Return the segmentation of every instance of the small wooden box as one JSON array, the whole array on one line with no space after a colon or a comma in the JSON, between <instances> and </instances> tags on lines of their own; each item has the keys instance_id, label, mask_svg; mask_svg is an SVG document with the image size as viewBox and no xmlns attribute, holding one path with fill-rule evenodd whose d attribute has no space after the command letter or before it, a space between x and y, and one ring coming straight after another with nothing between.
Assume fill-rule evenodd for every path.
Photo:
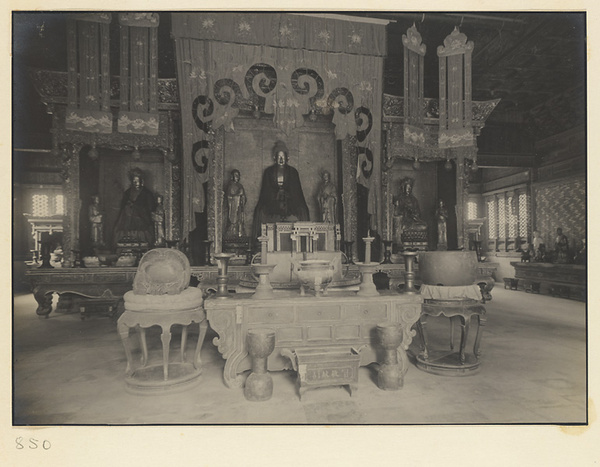
<instances>
[{"instance_id":1,"label":"small wooden box","mask_svg":"<svg viewBox=\"0 0 600 467\"><path fill-rule=\"evenodd\" d=\"M312 388L330 386L337 386L348 385L350 394L357 389L360 355L353 349L345 347L343 348L328 348L296 349L293 353L295 354L297 367L299 392L300 400L305 391Z\"/></svg>"}]
</instances>

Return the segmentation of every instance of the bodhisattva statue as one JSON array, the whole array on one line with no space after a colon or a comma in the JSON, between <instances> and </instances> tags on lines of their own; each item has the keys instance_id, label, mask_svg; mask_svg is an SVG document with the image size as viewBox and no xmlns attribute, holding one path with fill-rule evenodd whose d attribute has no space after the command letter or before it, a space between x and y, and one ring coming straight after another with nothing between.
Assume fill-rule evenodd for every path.
<instances>
[{"instance_id":1,"label":"bodhisattva statue","mask_svg":"<svg viewBox=\"0 0 600 467\"><path fill-rule=\"evenodd\" d=\"M115 244L124 238L135 241L146 242L150 245L153 244L154 237L153 233L154 227L151 215L155 208L155 201L154 196L151 191L144 186L144 181L143 172L138 168L134 168L129 173L129 177L131 185L124 193L122 198L120 211L115 225L114 234Z\"/></svg>"},{"instance_id":2,"label":"bodhisattva statue","mask_svg":"<svg viewBox=\"0 0 600 467\"><path fill-rule=\"evenodd\" d=\"M319 189L317 196L322 222L336 224L337 222L337 191L335 185L331 181L331 177L329 171L324 171L322 175L322 183Z\"/></svg>"},{"instance_id":3,"label":"bodhisattva statue","mask_svg":"<svg viewBox=\"0 0 600 467\"><path fill-rule=\"evenodd\" d=\"M414 178L406 177L400 182L400 193L394 202L394 207L393 226L394 234L393 239L396 244L403 245L402 234L411 231L427 231L427 223L421 219L421 213L418 201L412 193L414 182Z\"/></svg>"},{"instance_id":4,"label":"bodhisattva statue","mask_svg":"<svg viewBox=\"0 0 600 467\"><path fill-rule=\"evenodd\" d=\"M227 223L225 233L225 237L231 239L239 238L245 236L245 228L244 224L245 220L244 210L246 202L246 197L244 188L240 181L241 175L239 170L235 169L231 171L231 178L225 190L225 196L227 204Z\"/></svg>"},{"instance_id":5,"label":"bodhisattva statue","mask_svg":"<svg viewBox=\"0 0 600 467\"><path fill-rule=\"evenodd\" d=\"M262 223L277 222L309 221L309 211L303 193L299 175L296 169L288 165L288 149L285 143L277 140L272 151L275 164L266 168L263 175L260 194L254 213L252 233L254 243L261 234L261 227Z\"/></svg>"},{"instance_id":6,"label":"bodhisattva statue","mask_svg":"<svg viewBox=\"0 0 600 467\"><path fill-rule=\"evenodd\" d=\"M446 250L448 241L447 238L447 225L448 213L444 201L441 199L439 199L437 208L435 214L437 225L437 250Z\"/></svg>"},{"instance_id":7,"label":"bodhisattva statue","mask_svg":"<svg viewBox=\"0 0 600 467\"><path fill-rule=\"evenodd\" d=\"M154 226L154 236L155 240L154 245L156 247L161 247L166 244L164 224L165 216L165 212L163 204L163 196L157 194L156 200L157 202L155 210L152 213L152 219Z\"/></svg>"},{"instance_id":8,"label":"bodhisattva statue","mask_svg":"<svg viewBox=\"0 0 600 467\"><path fill-rule=\"evenodd\" d=\"M92 244L95 248L104 244L103 233L103 215L100 209L100 199L98 195L94 195L90 198L93 200L88 209L88 218L91 224L91 236Z\"/></svg>"}]
</instances>

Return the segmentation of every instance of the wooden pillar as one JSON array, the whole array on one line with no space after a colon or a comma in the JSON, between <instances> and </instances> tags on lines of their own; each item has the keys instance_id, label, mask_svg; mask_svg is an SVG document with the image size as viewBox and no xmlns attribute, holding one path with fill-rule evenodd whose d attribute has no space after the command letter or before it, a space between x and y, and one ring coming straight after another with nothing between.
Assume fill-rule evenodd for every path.
<instances>
[{"instance_id":1,"label":"wooden pillar","mask_svg":"<svg viewBox=\"0 0 600 467\"><path fill-rule=\"evenodd\" d=\"M357 242L357 200L356 177L356 166L358 162L358 154L356 142L356 137L348 136L342 142L343 175L342 173L344 191L342 195L342 200L344 216L344 236L346 241L354 241L353 248L353 256L357 258L356 250Z\"/></svg>"}]
</instances>

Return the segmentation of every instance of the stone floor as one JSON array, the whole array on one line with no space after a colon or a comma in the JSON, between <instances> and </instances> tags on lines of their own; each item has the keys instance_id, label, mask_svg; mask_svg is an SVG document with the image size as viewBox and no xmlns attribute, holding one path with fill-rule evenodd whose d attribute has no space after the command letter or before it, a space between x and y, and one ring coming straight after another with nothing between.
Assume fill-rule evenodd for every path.
<instances>
[{"instance_id":1,"label":"stone floor","mask_svg":"<svg viewBox=\"0 0 600 467\"><path fill-rule=\"evenodd\" d=\"M196 385L185 390L163 395L140 395L129 393L124 384L125 356L113 319L98 314L81 321L78 313L51 313L47 320L35 315L36 304L31 294L17 295L14 301L13 358L13 425L55 425L234 424L322 424L326 425L397 424L562 424L586 422L586 304L580 302L506 290L499 283L493 292L494 299L486 304L488 320L483 332L481 369L477 374L461 377L439 376L423 372L411 363L400 391L382 391L375 385L375 366L360 368L358 391L351 397L345 388L337 387L310 390L299 400L295 384L295 373L286 371L273 374L274 396L267 402L248 402L240 389L227 389L222 382L223 360L212 343L215 333L210 328L202 350L204 370ZM434 339L447 331L448 322L439 320L431 326ZM151 359L158 350L159 337L149 335L149 344L156 343L150 354ZM410 351L418 353L419 341L415 338Z\"/></svg>"}]
</instances>

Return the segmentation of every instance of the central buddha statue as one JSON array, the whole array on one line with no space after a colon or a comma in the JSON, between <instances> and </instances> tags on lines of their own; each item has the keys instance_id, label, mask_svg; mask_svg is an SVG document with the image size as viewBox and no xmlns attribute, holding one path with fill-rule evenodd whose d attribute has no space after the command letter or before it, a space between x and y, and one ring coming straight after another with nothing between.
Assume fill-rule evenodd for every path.
<instances>
[{"instance_id":1,"label":"central buddha statue","mask_svg":"<svg viewBox=\"0 0 600 467\"><path fill-rule=\"evenodd\" d=\"M277 141L274 146L272 152L275 163L264 170L259 198L254 213L252 233L253 243L261 234L261 226L266 223L281 222L309 221L309 211L302 189L298 172L295 168L288 165L288 149L284 141Z\"/></svg>"}]
</instances>

